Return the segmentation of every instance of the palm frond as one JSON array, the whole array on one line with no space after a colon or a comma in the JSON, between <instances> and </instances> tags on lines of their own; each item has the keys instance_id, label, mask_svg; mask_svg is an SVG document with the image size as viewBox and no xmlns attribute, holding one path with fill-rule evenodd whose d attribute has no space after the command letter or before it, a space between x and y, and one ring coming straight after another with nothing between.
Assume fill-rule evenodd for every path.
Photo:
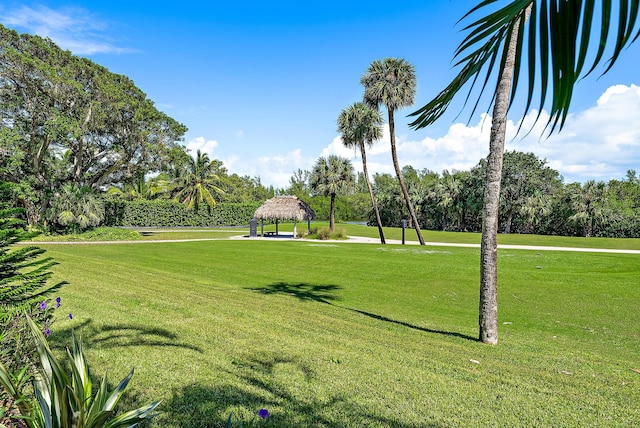
<instances>
[{"instance_id":1,"label":"palm frond","mask_svg":"<svg viewBox=\"0 0 640 428\"><path fill-rule=\"evenodd\" d=\"M409 115L416 118L409 126L418 129L430 125L441 117L460 90L471 82L465 105L469 100L475 86L480 86L480 93L472 111L472 116L483 93L494 75L494 67L498 54L504 60L511 30L517 26L519 37L517 44L511 107L521 79L527 79L527 96L522 117L526 115L534 100L538 98L539 113L550 102L550 114L547 125L550 133L563 128L569 111L575 85L578 80L590 74L609 56L602 74L607 73L617 61L622 51L640 37L638 18L640 7L640 0L604 0L597 8L594 0L569 0L558 2L554 0L515 0L496 10L496 0L486 0L481 2L463 17L463 21L479 14L484 14L463 29L468 33L456 50L454 56L456 66L463 67L447 87L428 103ZM530 20L524 19L527 8L531 8ZM489 108L495 99L492 95L489 100ZM599 29L599 37L591 37ZM520 73L521 69L526 69L527 73ZM541 88L536 95L537 84ZM617 19L612 17L617 10Z\"/></svg>"}]
</instances>

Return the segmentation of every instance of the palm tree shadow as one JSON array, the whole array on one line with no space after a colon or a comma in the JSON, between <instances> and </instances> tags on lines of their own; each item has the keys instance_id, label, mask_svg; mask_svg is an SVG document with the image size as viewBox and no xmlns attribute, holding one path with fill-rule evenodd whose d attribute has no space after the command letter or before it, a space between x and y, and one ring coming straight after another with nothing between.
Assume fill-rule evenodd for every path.
<instances>
[{"instance_id":1,"label":"palm tree shadow","mask_svg":"<svg viewBox=\"0 0 640 428\"><path fill-rule=\"evenodd\" d=\"M73 328L85 343L89 343L93 346L113 348L136 346L165 347L175 347L187 349L202 353L203 351L198 347L179 341L178 335L166 329L139 325L125 324L118 324L98 326L94 324L92 319L89 318ZM60 332L66 335L71 333Z\"/></svg>"},{"instance_id":2,"label":"palm tree shadow","mask_svg":"<svg viewBox=\"0 0 640 428\"><path fill-rule=\"evenodd\" d=\"M319 382L315 368L307 364L294 355L275 354L235 356L231 369L224 370L230 378L237 379L232 384L225 382L217 385L203 384L190 385L174 390L172 396L162 405L164 414L161 422L170 421L179 428L204 427L223 427L231 413L234 422L231 426L254 426L261 425L257 413L258 409L265 408L272 413L265 425L286 428L305 426L315 426L333 428L348 426L375 426L396 427L405 426L412 427L416 425L404 425L402 421L392 415L386 415L378 409L365 407L351 396L340 392L331 392L321 397L302 394L298 388L279 377L278 373L283 370L292 373L297 373L307 381ZM420 427L441 427L436 423L426 423Z\"/></svg>"},{"instance_id":3,"label":"palm tree shadow","mask_svg":"<svg viewBox=\"0 0 640 428\"><path fill-rule=\"evenodd\" d=\"M339 297L332 293L342 288L340 286L328 284L320 285L315 285L306 283L292 284L283 282L279 282L263 287L247 288L247 289L266 294L279 294L292 296L303 301L313 301L328 304L332 304L331 301L339 300Z\"/></svg>"},{"instance_id":4,"label":"palm tree shadow","mask_svg":"<svg viewBox=\"0 0 640 428\"><path fill-rule=\"evenodd\" d=\"M335 307L358 313L365 316L381 321L399 325L423 332L459 338L476 342L479 339L461 333L441 330L426 328L402 321L396 320L377 314L361 310L343 306L333 303L341 299L333 293L343 287L336 285L328 284L316 285L305 283L293 284L282 282L278 282L264 287L247 288L247 289L266 294L281 294L295 297L300 300L307 301L313 301L331 305Z\"/></svg>"}]
</instances>

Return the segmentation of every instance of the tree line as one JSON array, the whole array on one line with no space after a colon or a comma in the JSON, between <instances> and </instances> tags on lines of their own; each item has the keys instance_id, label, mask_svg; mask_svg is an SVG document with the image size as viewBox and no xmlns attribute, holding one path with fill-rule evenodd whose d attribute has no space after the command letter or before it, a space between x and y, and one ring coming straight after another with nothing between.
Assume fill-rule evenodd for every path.
<instances>
[{"instance_id":1,"label":"tree line","mask_svg":"<svg viewBox=\"0 0 640 428\"><path fill-rule=\"evenodd\" d=\"M584 183L565 183L559 172L549 167L546 161L531 153L507 151L504 155L500 196L499 232L573 236L640 237L640 179L635 170L629 170L624 178L601 181L590 180ZM481 219L487 162L484 158L468 171L443 171L439 173L425 169L419 171L409 165L402 168L401 172L421 229L435 230L480 232L482 228ZM410 221L402 191L396 178L389 174L378 173L373 175L372 186L376 199L382 226L399 227L402 219ZM371 205L365 177L361 172L351 178L349 190L339 193L334 203L337 219L342 221L361 219L371 226L377 225L376 215ZM325 198L313 188L312 171L298 170L291 176L289 184L281 193L293 194L308 202L321 218L329 218L330 208Z\"/></svg>"},{"instance_id":2,"label":"tree line","mask_svg":"<svg viewBox=\"0 0 640 428\"><path fill-rule=\"evenodd\" d=\"M371 183L366 173L351 177L353 169L329 159L312 171L297 170L292 176L288 187L278 189L262 185L259 177L240 176L229 172L220 161L199 152L191 156L181 143L187 128L160 111L130 79L61 49L50 40L16 32L0 25L0 181L12 183L10 197L14 206L23 208L28 224L52 230L77 230L99 225L104 221L104 198L137 199L173 199L184 203L187 209L209 208L218 202L244 203L264 201L276 194L294 194L309 202L320 218L330 219L333 211L340 220L365 220L369 225L399 226L402 219L408 219L411 226L424 229L462 231L480 231L487 161L483 160L469 171L418 171L410 166L398 167L397 180L388 174L375 174ZM500 200L499 230L504 233L528 233L617 237L640 236L638 178L633 170L622 180L565 185L558 173L532 154L506 152L504 162ZM367 102L354 103L339 114L337 128L346 146L359 148L366 169L366 148L380 139L383 120L375 105L390 103L389 121L400 104L393 104L397 98L407 97L404 105L412 100L415 81L412 68L404 61L377 61L370 66L361 80ZM387 93L373 91L394 67L398 76L406 79L405 85L395 89L387 84ZM329 165L341 166L340 180L348 180L345 186L327 181Z\"/></svg>"}]
</instances>

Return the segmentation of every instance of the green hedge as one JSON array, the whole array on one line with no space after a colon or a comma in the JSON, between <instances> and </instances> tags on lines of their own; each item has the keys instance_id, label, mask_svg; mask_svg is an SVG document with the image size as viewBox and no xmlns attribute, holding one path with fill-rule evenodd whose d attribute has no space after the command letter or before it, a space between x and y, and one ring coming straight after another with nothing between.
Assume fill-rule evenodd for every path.
<instances>
[{"instance_id":1,"label":"green hedge","mask_svg":"<svg viewBox=\"0 0 640 428\"><path fill-rule=\"evenodd\" d=\"M203 206L198 210L185 211L185 206L175 201L163 200L138 200L134 201L114 200L106 200L105 205L105 226L163 227L191 226L202 227L229 226L241 226L248 225L256 210L262 204L254 203L237 204L231 203L220 203L210 210Z\"/></svg>"}]
</instances>

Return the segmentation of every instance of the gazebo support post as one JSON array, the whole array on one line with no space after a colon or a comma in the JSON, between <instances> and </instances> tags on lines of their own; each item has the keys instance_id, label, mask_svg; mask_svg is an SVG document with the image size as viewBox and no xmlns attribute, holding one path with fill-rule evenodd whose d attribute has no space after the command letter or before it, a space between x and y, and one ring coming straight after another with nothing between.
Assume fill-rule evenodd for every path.
<instances>
[{"instance_id":1,"label":"gazebo support post","mask_svg":"<svg viewBox=\"0 0 640 428\"><path fill-rule=\"evenodd\" d=\"M261 222L261 236L264 237L264 219L262 219Z\"/></svg>"},{"instance_id":2,"label":"gazebo support post","mask_svg":"<svg viewBox=\"0 0 640 428\"><path fill-rule=\"evenodd\" d=\"M280 220L276 219L276 235L277 237L279 233L278 232L278 227L279 221Z\"/></svg>"},{"instance_id":3,"label":"gazebo support post","mask_svg":"<svg viewBox=\"0 0 640 428\"><path fill-rule=\"evenodd\" d=\"M297 219L294 218L294 223L293 234L293 238L295 239L297 235Z\"/></svg>"}]
</instances>

